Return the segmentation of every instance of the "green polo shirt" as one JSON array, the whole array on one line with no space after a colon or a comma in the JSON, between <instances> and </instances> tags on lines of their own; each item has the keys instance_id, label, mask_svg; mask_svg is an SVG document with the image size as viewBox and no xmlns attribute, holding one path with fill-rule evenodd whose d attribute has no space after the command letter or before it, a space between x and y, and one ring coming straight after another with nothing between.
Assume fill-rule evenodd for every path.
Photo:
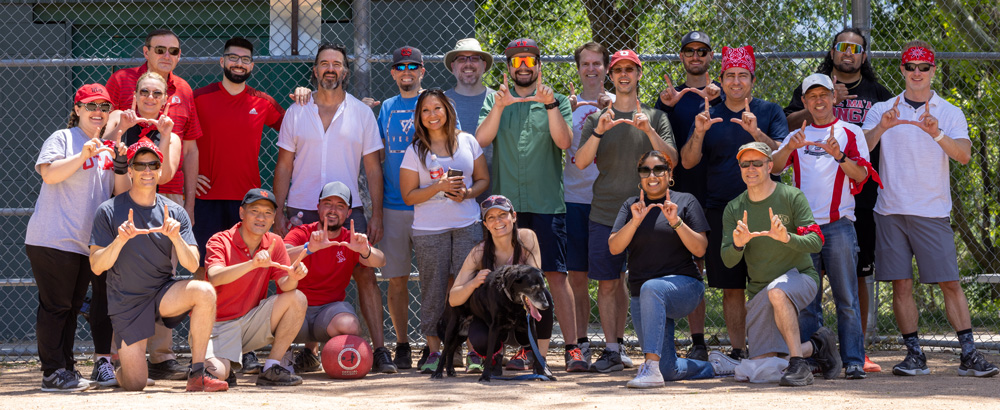
<instances>
[{"instance_id":1,"label":"green polo shirt","mask_svg":"<svg viewBox=\"0 0 1000 410\"><path fill-rule=\"evenodd\" d=\"M566 212L564 200L562 151L554 142L549 131L548 115L543 103L528 102L513 104L504 108L493 144L494 149L493 166L491 174L492 192L506 196L513 204L515 211L546 214L558 214ZM572 113L568 97L557 93L553 95L559 104L558 108L569 130L572 130ZM486 97L479 116L479 124L483 122L494 106L495 92ZM520 97L512 87L514 97Z\"/></svg>"}]
</instances>

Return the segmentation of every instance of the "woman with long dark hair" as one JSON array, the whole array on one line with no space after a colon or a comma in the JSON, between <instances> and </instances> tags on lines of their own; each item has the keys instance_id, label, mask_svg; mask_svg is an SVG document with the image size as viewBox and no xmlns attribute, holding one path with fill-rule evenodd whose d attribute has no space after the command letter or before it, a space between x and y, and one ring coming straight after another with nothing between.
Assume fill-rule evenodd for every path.
<instances>
[{"instance_id":1,"label":"woman with long dark hair","mask_svg":"<svg viewBox=\"0 0 1000 410\"><path fill-rule=\"evenodd\" d=\"M674 345L675 319L687 317L703 299L704 285L693 258L703 256L708 245L706 232L709 228L700 204L693 195L670 190L672 165L669 158L658 151L650 151L640 158L637 170L640 180L640 196L628 198L620 210L609 239L609 248L612 254L620 254L628 249L628 285L631 296L632 318L645 358L636 377L626 385L633 388L663 387L665 380L699 379L713 377L715 373L711 363L677 357Z\"/></svg>"},{"instance_id":2,"label":"woman with long dark hair","mask_svg":"<svg viewBox=\"0 0 1000 410\"><path fill-rule=\"evenodd\" d=\"M437 324L443 311L449 284L470 251L483 238L477 223L480 215L475 199L487 188L490 181L482 149L473 135L458 130L455 110L441 89L423 91L418 99L414 110L415 128L413 143L407 148L400 170L400 189L405 204L414 206L412 230L420 282L421 306L421 329L426 339L429 355L420 370L424 373L431 373L436 369L440 358L441 341L437 332Z\"/></svg>"}]
</instances>

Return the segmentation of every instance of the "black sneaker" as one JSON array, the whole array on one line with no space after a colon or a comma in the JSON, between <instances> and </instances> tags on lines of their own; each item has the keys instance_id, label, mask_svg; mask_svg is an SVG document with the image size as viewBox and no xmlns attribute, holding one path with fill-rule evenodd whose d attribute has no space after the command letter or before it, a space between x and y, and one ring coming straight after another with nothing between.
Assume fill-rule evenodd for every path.
<instances>
[{"instance_id":1,"label":"black sneaker","mask_svg":"<svg viewBox=\"0 0 1000 410\"><path fill-rule=\"evenodd\" d=\"M398 368L393 363L389 350L383 346L375 349L373 353L373 366L372 370L379 373L398 373Z\"/></svg>"},{"instance_id":2,"label":"black sneaker","mask_svg":"<svg viewBox=\"0 0 1000 410\"><path fill-rule=\"evenodd\" d=\"M422 369L424 365L427 361L430 354L429 347L425 346L421 351L421 356L418 360L416 365L417 369Z\"/></svg>"},{"instance_id":3,"label":"black sneaker","mask_svg":"<svg viewBox=\"0 0 1000 410\"><path fill-rule=\"evenodd\" d=\"M78 372L62 369L58 369L47 377L43 377L41 390L47 392L61 392L84 391L89 389L94 386L90 381L81 378Z\"/></svg>"},{"instance_id":4,"label":"black sneaker","mask_svg":"<svg viewBox=\"0 0 1000 410\"><path fill-rule=\"evenodd\" d=\"M817 332L812 335L811 339L814 343L816 347L812 357L819 365L821 369L823 377L828 380L836 378L840 374L842 367L842 362L837 344L837 340L832 331L825 327L821 327Z\"/></svg>"},{"instance_id":5,"label":"black sneaker","mask_svg":"<svg viewBox=\"0 0 1000 410\"><path fill-rule=\"evenodd\" d=\"M779 381L779 385L784 386L804 386L813 384L814 378L804 358L798 357L792 357L789 362L789 366Z\"/></svg>"},{"instance_id":6,"label":"black sneaker","mask_svg":"<svg viewBox=\"0 0 1000 410\"><path fill-rule=\"evenodd\" d=\"M412 352L409 344L397 343L393 360L392 361L396 368L400 370L412 369ZM423 356L421 360L426 360L426 355ZM418 369L421 364L418 362Z\"/></svg>"},{"instance_id":7,"label":"black sneaker","mask_svg":"<svg viewBox=\"0 0 1000 410\"><path fill-rule=\"evenodd\" d=\"M292 373L281 365L274 364L266 370L261 372L257 379L255 384L258 386L292 386L302 384L303 380L300 376Z\"/></svg>"},{"instance_id":8,"label":"black sneaker","mask_svg":"<svg viewBox=\"0 0 1000 410\"><path fill-rule=\"evenodd\" d=\"M295 357L293 365L293 368L296 373L305 373L318 371L321 366L320 358L313 353L311 349L307 348L303 348Z\"/></svg>"},{"instance_id":9,"label":"black sneaker","mask_svg":"<svg viewBox=\"0 0 1000 410\"><path fill-rule=\"evenodd\" d=\"M153 379L164 380L186 380L188 377L188 367L181 365L176 359L169 359L159 363L152 363L147 360L148 372L149 377Z\"/></svg>"},{"instance_id":10,"label":"black sneaker","mask_svg":"<svg viewBox=\"0 0 1000 410\"><path fill-rule=\"evenodd\" d=\"M866 373L863 369L863 364L851 364L846 366L845 371L845 378L850 380L865 379L866 377Z\"/></svg>"},{"instance_id":11,"label":"black sneaker","mask_svg":"<svg viewBox=\"0 0 1000 410\"><path fill-rule=\"evenodd\" d=\"M243 354L241 359L242 371L240 371L244 374L259 374L263 366L259 361L254 351L251 351Z\"/></svg>"},{"instance_id":12,"label":"black sneaker","mask_svg":"<svg viewBox=\"0 0 1000 410\"><path fill-rule=\"evenodd\" d=\"M703 345L698 345L696 344L691 347L687 354L686 358L689 359L703 361L708 361L708 350L707 346Z\"/></svg>"},{"instance_id":13,"label":"black sneaker","mask_svg":"<svg viewBox=\"0 0 1000 410\"><path fill-rule=\"evenodd\" d=\"M521 371L532 369L534 362L534 356L531 350L521 347L507 363L504 367L508 370Z\"/></svg>"},{"instance_id":14,"label":"black sneaker","mask_svg":"<svg viewBox=\"0 0 1000 410\"><path fill-rule=\"evenodd\" d=\"M621 359L620 352L606 349L605 348L600 357L595 361L591 367L591 371L594 371L602 373L606 373L624 370L624 365Z\"/></svg>"},{"instance_id":15,"label":"black sneaker","mask_svg":"<svg viewBox=\"0 0 1000 410\"><path fill-rule=\"evenodd\" d=\"M234 372L231 367L228 377L225 379L226 382L230 388L235 387L237 384L237 380Z\"/></svg>"},{"instance_id":16,"label":"black sneaker","mask_svg":"<svg viewBox=\"0 0 1000 410\"><path fill-rule=\"evenodd\" d=\"M893 367L893 374L899 376L906 376L925 375L930 374L930 372L926 365L926 358L922 351L919 355L908 352L903 361Z\"/></svg>"},{"instance_id":17,"label":"black sneaker","mask_svg":"<svg viewBox=\"0 0 1000 410\"><path fill-rule=\"evenodd\" d=\"M114 387L118 385L114 370L114 367L106 357L101 357L95 362L91 377L91 382L102 387Z\"/></svg>"},{"instance_id":18,"label":"black sneaker","mask_svg":"<svg viewBox=\"0 0 1000 410\"><path fill-rule=\"evenodd\" d=\"M986 360L984 356L977 350L966 356L962 357L960 366L957 373L961 376L986 377L991 377L1000 373L1000 369Z\"/></svg>"}]
</instances>

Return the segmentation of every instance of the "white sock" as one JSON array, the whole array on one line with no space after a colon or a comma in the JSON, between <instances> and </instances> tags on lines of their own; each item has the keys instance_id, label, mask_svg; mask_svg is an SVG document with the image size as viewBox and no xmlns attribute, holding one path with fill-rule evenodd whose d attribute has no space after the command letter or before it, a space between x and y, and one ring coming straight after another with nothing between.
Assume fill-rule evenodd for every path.
<instances>
[{"instance_id":1,"label":"white sock","mask_svg":"<svg viewBox=\"0 0 1000 410\"><path fill-rule=\"evenodd\" d=\"M263 371L267 371L271 366L276 365L280 365L280 361L271 359L266 359L264 364L263 367Z\"/></svg>"},{"instance_id":2,"label":"white sock","mask_svg":"<svg viewBox=\"0 0 1000 410\"><path fill-rule=\"evenodd\" d=\"M612 343L608 342L610 343L606 343L606 350L613 351L620 351L620 347L618 343Z\"/></svg>"}]
</instances>

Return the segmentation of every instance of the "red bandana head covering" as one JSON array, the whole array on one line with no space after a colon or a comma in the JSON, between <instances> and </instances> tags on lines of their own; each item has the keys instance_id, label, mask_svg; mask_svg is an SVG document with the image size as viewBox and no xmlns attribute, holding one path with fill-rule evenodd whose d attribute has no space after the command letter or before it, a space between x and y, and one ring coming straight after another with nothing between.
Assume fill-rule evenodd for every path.
<instances>
[{"instance_id":1,"label":"red bandana head covering","mask_svg":"<svg viewBox=\"0 0 1000 410\"><path fill-rule=\"evenodd\" d=\"M935 65L934 52L924 47L915 46L907 49L902 55L901 63L906 64L915 61L924 61L930 63L931 65Z\"/></svg>"},{"instance_id":2,"label":"red bandana head covering","mask_svg":"<svg viewBox=\"0 0 1000 410\"><path fill-rule=\"evenodd\" d=\"M722 60L721 69L722 73L733 67L738 67L748 69L752 75L755 71L756 63L752 46L747 45L742 47L735 48L723 47L722 52Z\"/></svg>"}]
</instances>

